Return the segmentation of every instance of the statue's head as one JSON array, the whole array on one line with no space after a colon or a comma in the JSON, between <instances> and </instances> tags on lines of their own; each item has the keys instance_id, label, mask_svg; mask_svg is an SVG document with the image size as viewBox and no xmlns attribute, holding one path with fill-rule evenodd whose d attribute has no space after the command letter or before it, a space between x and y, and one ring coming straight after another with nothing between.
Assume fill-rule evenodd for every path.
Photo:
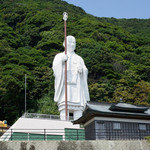
<instances>
[{"instance_id":1,"label":"statue's head","mask_svg":"<svg viewBox=\"0 0 150 150\"><path fill-rule=\"evenodd\" d=\"M67 51L70 52L74 51L76 47L76 41L75 37L74 37L70 35L68 36L67 37ZM65 47L65 42L63 44Z\"/></svg>"}]
</instances>

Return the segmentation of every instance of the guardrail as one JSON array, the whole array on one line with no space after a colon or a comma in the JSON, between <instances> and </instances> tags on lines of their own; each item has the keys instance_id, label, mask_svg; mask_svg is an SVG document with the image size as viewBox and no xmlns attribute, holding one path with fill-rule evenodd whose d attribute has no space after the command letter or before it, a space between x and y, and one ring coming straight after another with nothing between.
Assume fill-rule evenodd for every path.
<instances>
[{"instance_id":1,"label":"guardrail","mask_svg":"<svg viewBox=\"0 0 150 150\"><path fill-rule=\"evenodd\" d=\"M27 141L34 140L85 140L85 134L84 129L68 129L68 128L64 130L62 129L10 129L2 136L1 136L0 140L3 141L18 141L23 140Z\"/></svg>"},{"instance_id":2,"label":"guardrail","mask_svg":"<svg viewBox=\"0 0 150 150\"><path fill-rule=\"evenodd\" d=\"M11 141L16 141L25 140L29 141L34 140L145 140L145 137L150 136L150 132L138 131L128 130L118 131L114 131L96 130L96 132L93 130L87 132L83 129L75 129L65 128L67 129L62 130L64 129L9 129L0 139L2 141L8 140Z\"/></svg>"},{"instance_id":3,"label":"guardrail","mask_svg":"<svg viewBox=\"0 0 150 150\"><path fill-rule=\"evenodd\" d=\"M62 119L61 119L59 115L52 115L44 114L30 113L24 113L22 117L23 118L29 118L42 119L55 120L64 120ZM73 120L73 117L69 116L68 120L71 120L69 121ZM65 121L65 116L64 119Z\"/></svg>"}]
</instances>

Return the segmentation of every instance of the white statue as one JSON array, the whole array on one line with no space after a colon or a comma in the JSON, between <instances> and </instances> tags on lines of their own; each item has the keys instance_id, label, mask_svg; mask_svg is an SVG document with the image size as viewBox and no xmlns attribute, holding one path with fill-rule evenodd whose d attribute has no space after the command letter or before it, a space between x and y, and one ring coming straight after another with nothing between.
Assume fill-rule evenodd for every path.
<instances>
[{"instance_id":1,"label":"white statue","mask_svg":"<svg viewBox=\"0 0 150 150\"><path fill-rule=\"evenodd\" d=\"M89 101L89 93L88 89L87 80L88 71L84 63L83 59L74 52L74 51L76 47L76 41L74 37L72 36L67 36L67 55L65 55L65 52L60 53L55 56L53 63L53 68L55 79L55 90L54 101L57 102L60 113L60 116L63 121L65 118L65 61L67 61L67 99L68 111L68 115L69 117L69 113L73 113L74 120L75 120L82 116L82 113L86 105L87 101Z\"/></svg>"}]
</instances>

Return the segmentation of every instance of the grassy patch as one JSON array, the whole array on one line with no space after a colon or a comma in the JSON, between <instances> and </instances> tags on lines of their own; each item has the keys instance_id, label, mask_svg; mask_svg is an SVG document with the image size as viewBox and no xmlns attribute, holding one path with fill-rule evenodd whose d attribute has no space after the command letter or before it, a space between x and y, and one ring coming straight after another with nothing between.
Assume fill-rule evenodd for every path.
<instances>
[{"instance_id":1,"label":"grassy patch","mask_svg":"<svg viewBox=\"0 0 150 150\"><path fill-rule=\"evenodd\" d=\"M150 136L148 136L144 138L148 141L149 145L150 143Z\"/></svg>"}]
</instances>

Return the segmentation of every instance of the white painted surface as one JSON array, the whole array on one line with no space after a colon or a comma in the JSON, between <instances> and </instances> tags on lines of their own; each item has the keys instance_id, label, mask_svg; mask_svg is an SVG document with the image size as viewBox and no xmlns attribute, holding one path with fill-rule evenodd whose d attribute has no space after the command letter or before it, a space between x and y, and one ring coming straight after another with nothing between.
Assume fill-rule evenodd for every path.
<instances>
[{"instance_id":1,"label":"white painted surface","mask_svg":"<svg viewBox=\"0 0 150 150\"><path fill-rule=\"evenodd\" d=\"M89 95L88 87L87 83L87 79L88 71L84 63L83 59L74 52L74 51L76 47L76 41L74 37L72 36L67 36L67 57L64 52L56 55L53 62L53 68L55 79L55 90L54 101L57 102L61 117L62 118L64 118L65 102L65 61L67 61L67 102L68 108L67 106L68 112L68 116L70 111L70 113L73 113L74 117L75 118L77 119L82 116L82 113L74 113L76 111L81 111L83 112L87 102L88 101L90 100Z\"/></svg>"},{"instance_id":2,"label":"white painted surface","mask_svg":"<svg viewBox=\"0 0 150 150\"><path fill-rule=\"evenodd\" d=\"M29 118L19 118L16 122L11 128L12 129L28 129L24 131L30 133L32 128L33 129L34 129L33 131L32 129L32 134L36 128L37 129L41 129L42 130L47 129L47 130L49 129L55 131L56 131L58 132L56 133L60 135L61 133L60 132L58 133L59 130L62 132L63 132L64 128L80 128L80 126L78 125L74 125L69 121L53 120L36 119L35 119ZM17 130L19 132L23 130Z\"/></svg>"}]
</instances>

